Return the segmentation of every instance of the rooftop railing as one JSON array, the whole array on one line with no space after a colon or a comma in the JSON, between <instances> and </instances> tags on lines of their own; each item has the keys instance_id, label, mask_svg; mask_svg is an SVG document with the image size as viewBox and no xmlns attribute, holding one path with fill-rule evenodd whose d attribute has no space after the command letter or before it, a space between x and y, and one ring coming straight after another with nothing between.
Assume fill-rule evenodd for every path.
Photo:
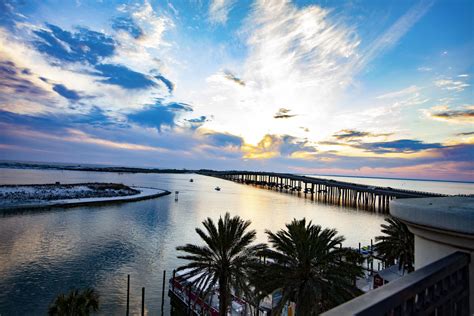
<instances>
[{"instance_id":1,"label":"rooftop railing","mask_svg":"<svg viewBox=\"0 0 474 316\"><path fill-rule=\"evenodd\" d=\"M359 315L387 315L391 316L400 315L469 315L469 268L470 256L462 252L456 252L445 257L407 275L334 308L322 315L326 316Z\"/></svg>"}]
</instances>

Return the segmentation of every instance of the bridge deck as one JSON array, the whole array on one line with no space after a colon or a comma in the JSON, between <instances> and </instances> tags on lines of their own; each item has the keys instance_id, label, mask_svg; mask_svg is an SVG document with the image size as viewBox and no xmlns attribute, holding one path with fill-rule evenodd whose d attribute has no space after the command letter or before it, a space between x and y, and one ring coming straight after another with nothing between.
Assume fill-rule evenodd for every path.
<instances>
[{"instance_id":1,"label":"bridge deck","mask_svg":"<svg viewBox=\"0 0 474 316\"><path fill-rule=\"evenodd\" d=\"M389 200L397 198L408 198L439 197L444 195L435 193L409 190L367 185L299 175L284 173L263 172L249 171L200 171L199 174L221 178L238 182L263 186L272 189L286 190L286 192L302 192L306 194L310 194L312 198L331 203L377 209L388 211Z\"/></svg>"}]
</instances>

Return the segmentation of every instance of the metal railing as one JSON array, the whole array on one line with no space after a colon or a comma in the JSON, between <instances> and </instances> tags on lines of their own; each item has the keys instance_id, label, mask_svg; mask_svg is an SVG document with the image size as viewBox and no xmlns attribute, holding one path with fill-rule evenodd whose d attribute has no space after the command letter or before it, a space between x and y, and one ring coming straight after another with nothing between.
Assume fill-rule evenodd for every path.
<instances>
[{"instance_id":1,"label":"metal railing","mask_svg":"<svg viewBox=\"0 0 474 316\"><path fill-rule=\"evenodd\" d=\"M469 269L470 255L462 252L456 252L398 279L332 309L323 314L325 316L358 315L364 316L375 315L457 315L462 316L469 315Z\"/></svg>"}]
</instances>

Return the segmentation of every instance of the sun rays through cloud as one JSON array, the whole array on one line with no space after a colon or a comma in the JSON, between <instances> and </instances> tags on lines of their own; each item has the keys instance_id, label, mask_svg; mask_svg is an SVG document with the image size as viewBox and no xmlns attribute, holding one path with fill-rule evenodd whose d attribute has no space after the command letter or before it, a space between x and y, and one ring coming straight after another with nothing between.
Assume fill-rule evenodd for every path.
<instances>
[{"instance_id":1,"label":"sun rays through cloud","mask_svg":"<svg viewBox=\"0 0 474 316\"><path fill-rule=\"evenodd\" d=\"M472 123L474 123L473 62L474 47L473 34L469 27L473 17L474 5L466 0L451 6L442 1L421 0L411 3L363 1L351 4L296 0L253 0L248 2L228 0L161 2L148 0L103 2L59 3L49 0L31 3L5 0L0 8L0 159L28 159L32 154L41 161L85 159L81 162L111 161L120 153L120 163L145 166L230 169L264 169L278 171L404 176L410 173L429 178L474 180ZM86 152L82 159L77 153Z\"/></svg>"}]
</instances>

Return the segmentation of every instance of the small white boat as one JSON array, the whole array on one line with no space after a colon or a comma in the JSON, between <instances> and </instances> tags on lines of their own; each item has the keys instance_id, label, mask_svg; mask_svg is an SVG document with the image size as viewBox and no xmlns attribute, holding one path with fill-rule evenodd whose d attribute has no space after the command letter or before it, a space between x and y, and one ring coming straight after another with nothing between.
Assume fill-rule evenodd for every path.
<instances>
[{"instance_id":1,"label":"small white boat","mask_svg":"<svg viewBox=\"0 0 474 316\"><path fill-rule=\"evenodd\" d=\"M217 186L218 187L215 187L216 192L217 191L220 191L221 189L221 188Z\"/></svg>"}]
</instances>

